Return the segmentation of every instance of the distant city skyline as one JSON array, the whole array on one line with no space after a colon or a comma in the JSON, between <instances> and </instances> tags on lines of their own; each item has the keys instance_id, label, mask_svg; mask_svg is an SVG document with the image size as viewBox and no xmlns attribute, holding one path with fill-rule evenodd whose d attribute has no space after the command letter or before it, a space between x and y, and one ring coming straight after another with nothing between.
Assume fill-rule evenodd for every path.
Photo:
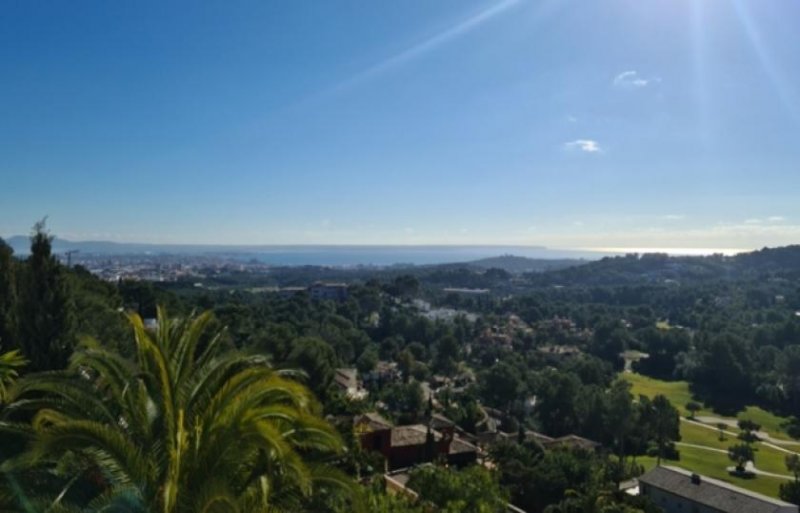
<instances>
[{"instance_id":1,"label":"distant city skyline","mask_svg":"<svg viewBox=\"0 0 800 513\"><path fill-rule=\"evenodd\" d=\"M467 0L364 2L338 0L312 3L260 2L13 3L3 5L0 26L0 236L24 235L45 215L51 232L64 239L189 244L535 245L556 248L741 250L800 243L800 30L800 3L777 0L677 0L656 3L631 0Z\"/></svg>"}]
</instances>

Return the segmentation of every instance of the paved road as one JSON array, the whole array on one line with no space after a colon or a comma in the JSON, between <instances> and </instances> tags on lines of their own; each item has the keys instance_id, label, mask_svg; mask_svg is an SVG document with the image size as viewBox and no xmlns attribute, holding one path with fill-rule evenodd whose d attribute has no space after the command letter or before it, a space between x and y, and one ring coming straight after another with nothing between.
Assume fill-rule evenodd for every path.
<instances>
[{"instance_id":1,"label":"paved road","mask_svg":"<svg viewBox=\"0 0 800 513\"><path fill-rule=\"evenodd\" d=\"M760 470L756 467L752 461L748 461L745 466L746 470L755 474L770 477L789 480L794 480L793 476L768 472ZM727 451L722 449L714 448L706 446L681 442L676 442L677 446L689 447L727 455ZM730 472L735 470L734 465L725 469Z\"/></svg>"},{"instance_id":2,"label":"paved road","mask_svg":"<svg viewBox=\"0 0 800 513\"><path fill-rule=\"evenodd\" d=\"M695 420L708 425L716 430L716 424L722 423L732 428L738 427L738 423L736 420L710 416L697 416ZM792 446L800 446L800 441L793 441L778 439L771 437L768 432L761 431L754 433L762 440L779 445Z\"/></svg>"},{"instance_id":3,"label":"paved road","mask_svg":"<svg viewBox=\"0 0 800 513\"><path fill-rule=\"evenodd\" d=\"M772 443L762 440L759 443L783 453L788 454L800 454L798 452L776 445L773 439ZM715 426L711 426L702 422L700 422L681 417L681 421L715 431L720 431ZM724 430L723 432L727 435L737 439L738 433L730 431Z\"/></svg>"},{"instance_id":4,"label":"paved road","mask_svg":"<svg viewBox=\"0 0 800 513\"><path fill-rule=\"evenodd\" d=\"M680 442L675 442L675 445L679 446L695 448L723 454L727 455L728 453L727 451L722 449L714 448L707 446L695 444Z\"/></svg>"},{"instance_id":5,"label":"paved road","mask_svg":"<svg viewBox=\"0 0 800 513\"><path fill-rule=\"evenodd\" d=\"M747 471L759 475L781 479L794 480L794 477L786 475L762 471L756 468L752 461L746 462L745 469ZM731 472L735 471L735 467L732 466L727 468L728 472Z\"/></svg>"}]
</instances>

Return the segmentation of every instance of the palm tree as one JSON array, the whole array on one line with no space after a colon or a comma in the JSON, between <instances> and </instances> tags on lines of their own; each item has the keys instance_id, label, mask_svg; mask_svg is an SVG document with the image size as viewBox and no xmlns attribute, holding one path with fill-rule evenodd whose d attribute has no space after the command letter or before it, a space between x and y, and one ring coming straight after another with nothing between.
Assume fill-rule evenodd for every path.
<instances>
[{"instance_id":1,"label":"palm tree","mask_svg":"<svg viewBox=\"0 0 800 513\"><path fill-rule=\"evenodd\" d=\"M18 370L28 363L17 349L0 354L0 413L3 409L6 401L18 377ZM23 423L7 422L0 419L0 463L8 456L8 449L29 435L31 431L29 426ZM0 465L0 511L6 511L11 509L16 501L12 489L5 485L13 483L14 476L5 475Z\"/></svg>"},{"instance_id":2,"label":"palm tree","mask_svg":"<svg viewBox=\"0 0 800 513\"><path fill-rule=\"evenodd\" d=\"M27 363L18 350L13 350L0 355L0 404L4 403L7 396L9 387L14 383L18 376L18 370Z\"/></svg>"},{"instance_id":3,"label":"palm tree","mask_svg":"<svg viewBox=\"0 0 800 513\"><path fill-rule=\"evenodd\" d=\"M604 513L608 507L614 505L613 495L610 491L601 489L597 483L592 483L582 490L568 489L565 493L565 498L559 503L549 506L545 509L545 513Z\"/></svg>"},{"instance_id":4,"label":"palm tree","mask_svg":"<svg viewBox=\"0 0 800 513\"><path fill-rule=\"evenodd\" d=\"M323 463L343 450L343 443L334 429L319 417L320 407L309 390L293 378L292 373L273 370L264 357L223 350L222 332L209 333L211 312L182 319L171 319L159 308L157 329L149 332L138 315L130 314L137 356L133 362L88 340L74 353L68 371L40 373L21 379L14 390L17 401L6 409L21 413L34 411L32 424L35 433L29 451L19 465L58 463L62 469L66 458L78 469L73 480L67 480L50 504L49 511L66 503L73 482L94 482L101 491L87 506L93 511L112 510L164 513L218 513L300 511L311 495L350 488L350 480Z\"/></svg>"}]
</instances>

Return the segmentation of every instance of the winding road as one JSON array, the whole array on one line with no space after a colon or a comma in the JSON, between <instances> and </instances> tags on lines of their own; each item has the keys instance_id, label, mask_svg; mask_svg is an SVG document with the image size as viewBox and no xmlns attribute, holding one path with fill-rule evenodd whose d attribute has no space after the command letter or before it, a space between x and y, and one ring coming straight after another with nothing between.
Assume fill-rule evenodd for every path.
<instances>
[{"instance_id":1,"label":"winding road","mask_svg":"<svg viewBox=\"0 0 800 513\"><path fill-rule=\"evenodd\" d=\"M758 442L765 446L787 454L800 454L800 453L778 446L773 442L781 442L790 445L800 445L799 443L787 441L777 441L771 438L765 433L759 431L759 438L763 434L765 438L771 440L772 443L762 440ZM794 480L793 476L775 473L759 470L752 461L748 461L745 466L746 471L759 475L788 480ZM722 449L696 444L681 442L675 442L676 446L688 447L727 455L729 451ZM681 422L698 426L715 431L719 431L717 427L709 425L699 421L681 417ZM739 434L731 431L723 430L723 433L734 438L738 437ZM726 468L730 472L735 471L735 466ZM707 419L713 417L704 417ZM721 418L719 422L724 421ZM726 424L731 425L728 421Z\"/></svg>"}]
</instances>

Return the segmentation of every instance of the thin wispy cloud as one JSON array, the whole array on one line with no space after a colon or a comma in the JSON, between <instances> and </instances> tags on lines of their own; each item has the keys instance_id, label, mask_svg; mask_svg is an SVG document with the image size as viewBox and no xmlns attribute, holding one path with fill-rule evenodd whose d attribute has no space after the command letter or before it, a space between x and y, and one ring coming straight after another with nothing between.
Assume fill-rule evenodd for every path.
<instances>
[{"instance_id":1,"label":"thin wispy cloud","mask_svg":"<svg viewBox=\"0 0 800 513\"><path fill-rule=\"evenodd\" d=\"M787 220L784 216L770 216L766 218L750 218L745 220L743 224L750 225L773 224L778 223L782 223Z\"/></svg>"},{"instance_id":2,"label":"thin wispy cloud","mask_svg":"<svg viewBox=\"0 0 800 513\"><path fill-rule=\"evenodd\" d=\"M668 221L676 221L683 220L687 217L686 216L681 214L669 214L659 217L663 220Z\"/></svg>"},{"instance_id":3,"label":"thin wispy cloud","mask_svg":"<svg viewBox=\"0 0 800 513\"><path fill-rule=\"evenodd\" d=\"M602 152L602 148L597 141L589 139L580 139L571 141L564 144L564 149L571 151L579 151L589 153L598 153Z\"/></svg>"},{"instance_id":4,"label":"thin wispy cloud","mask_svg":"<svg viewBox=\"0 0 800 513\"><path fill-rule=\"evenodd\" d=\"M660 82L660 78L648 78L642 77L636 70L629 70L621 73L616 76L613 81L614 86L625 89L634 89L647 87L649 85Z\"/></svg>"},{"instance_id":5,"label":"thin wispy cloud","mask_svg":"<svg viewBox=\"0 0 800 513\"><path fill-rule=\"evenodd\" d=\"M352 87L362 82L433 50L445 43L467 33L521 3L523 0L503 0L454 25L403 51L391 56L380 62L358 73L336 86L333 90L340 90Z\"/></svg>"}]
</instances>

